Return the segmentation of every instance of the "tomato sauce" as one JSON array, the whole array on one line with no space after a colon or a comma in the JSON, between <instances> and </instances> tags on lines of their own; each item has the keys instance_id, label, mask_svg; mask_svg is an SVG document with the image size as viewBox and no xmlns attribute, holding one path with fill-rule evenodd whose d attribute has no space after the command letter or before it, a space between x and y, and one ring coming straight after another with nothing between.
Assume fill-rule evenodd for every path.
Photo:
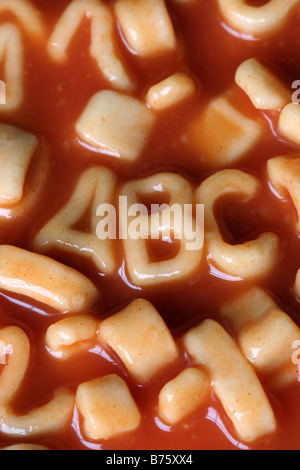
<instances>
[{"instance_id":1,"label":"tomato sauce","mask_svg":"<svg viewBox=\"0 0 300 470\"><path fill-rule=\"evenodd\" d=\"M25 35L26 99L19 112L3 117L2 121L20 127L37 135L50 151L50 175L39 202L29 216L14 221L0 220L0 244L12 244L32 251L33 236L68 200L79 177L85 169L95 165L105 165L116 173L119 184L167 170L185 176L196 188L213 171L204 163L185 137L194 118L210 99L232 87L236 106L248 116L256 119L265 129L260 143L236 167L258 177L262 186L260 194L248 204L226 198L215 209L224 239L233 244L253 239L263 232L271 231L280 235L282 255L276 268L260 285L268 290L282 308L300 325L300 304L293 292L296 273L300 266L300 240L294 229L296 214L290 200L278 200L267 181L266 163L271 157L298 152L297 148L281 139L276 131L278 118L275 114L256 111L247 97L234 83L235 70L246 58L257 57L273 62L292 82L300 78L300 20L300 6L296 9L285 30L263 39L244 38L230 29L221 18L216 1L202 0L184 8L169 0L167 4L174 22L180 45L176 53L141 61L127 50L116 28L116 36L121 51L135 78L138 96L143 98L148 88L176 71L190 71L199 81L199 93L188 102L163 113L158 121L143 155L135 165L127 165L104 155L87 150L77 141L74 125L90 98L97 92L107 86L89 52L90 29L88 20L84 20L71 46L66 64L54 64L46 53L47 42L36 43ZM141 387L132 382L117 356L109 355L98 346L65 362L56 360L46 351L44 340L48 326L63 317L57 313L26 299L1 293L0 298L0 326L18 325L27 333L31 341L31 361L28 373L13 408L20 413L46 402L57 387L66 386L76 391L79 384L111 373L117 373L125 379L143 415L141 427L135 432L103 443L90 443L80 432L80 417L75 416L73 426L50 438L44 437L38 442L52 449L244 449L249 448L238 441L232 425L214 393L202 408L177 426L170 428L157 419L157 398L163 385L192 362L182 350L179 362L152 382ZM120 310L135 298L144 298L152 302L164 319L176 340L192 326L207 318L216 318L223 302L246 290L250 283L230 279L203 263L201 269L194 278L182 283L153 289L139 289L132 286L126 275L121 247L118 272L113 276L103 276L83 259L74 259L54 251L49 255L78 269L94 281L102 291L102 299L93 313L101 320ZM296 385L275 396L266 389L278 422L278 429L275 434L251 445L251 449L299 449L300 429L300 385ZM70 0L33 0L33 4L45 15L49 36ZM18 440L0 435L0 448ZM0 21L16 21L14 16L4 13Z\"/></svg>"}]
</instances>

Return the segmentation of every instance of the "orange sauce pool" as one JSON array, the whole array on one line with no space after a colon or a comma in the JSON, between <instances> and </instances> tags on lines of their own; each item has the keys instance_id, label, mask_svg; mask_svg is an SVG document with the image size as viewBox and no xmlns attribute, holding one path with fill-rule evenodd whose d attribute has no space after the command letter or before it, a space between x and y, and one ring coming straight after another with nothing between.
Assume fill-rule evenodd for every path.
<instances>
[{"instance_id":1,"label":"orange sauce pool","mask_svg":"<svg viewBox=\"0 0 300 470\"><path fill-rule=\"evenodd\" d=\"M120 47L135 76L140 98L150 86L176 71L190 71L199 81L201 90L194 99L172 110L163 113L143 154L136 165L126 165L100 154L91 152L80 145L75 137L74 124L90 98L97 92L107 86L88 52L90 33L88 20L84 21L70 48L70 59L66 64L58 65L52 62L45 53L46 43L37 44L26 39L26 98L21 110L2 119L6 123L18 126L35 134L45 143L51 154L50 176L40 202L31 215L14 223L6 221L0 222L0 244L10 244L31 250L34 235L67 201L82 171L94 165L103 164L117 173L119 183L164 171L172 171L183 175L197 187L211 172L183 139L190 123L205 103L234 85L235 71L242 61L253 56L271 60L290 77L291 82L300 78L300 5L284 30L269 38L261 40L242 40L224 24L214 0L198 0L193 7L182 8L171 1L167 2L180 42L179 50L168 57L157 57L150 61L140 61L129 53L120 38ZM75 391L79 384L110 373L119 373L127 382L138 406L143 411L143 422L137 432L100 444L88 442L80 433L79 418L75 416L73 426L53 437L40 439L40 443L51 449L223 449L248 448L237 440L233 427L215 396L201 409L179 425L170 429L157 419L157 397L162 386L191 362L183 351L176 365L152 383L140 388L132 382L117 357L109 356L98 347L65 363L57 361L47 353L43 342L47 327L62 317L35 304L29 305L29 299L13 298L1 293L0 298L0 326L15 325L22 327L31 340L31 365L21 390L14 404L16 411L24 412L35 405L45 403L57 387L66 386ZM300 326L300 305L292 291L297 271L300 267L300 241L293 228L295 214L291 202L278 200L270 189L266 176L266 161L274 156L295 153L297 149L279 138L276 132L276 119L271 115L264 116L253 108L246 96L236 87L234 94L237 106L248 115L262 122L265 131L262 140L238 167L257 176L262 184L261 194L250 203L226 200L219 204L216 212L225 238L232 243L250 240L269 230L280 235L282 252L281 260L271 276L261 283ZM119 253L119 273L111 277L98 274L84 260L65 258L59 253L52 252L52 256L78 269L89 277L101 288L103 295L95 313L101 320L120 310L135 298L142 297L152 302L164 319L175 338L205 318L215 318L223 302L249 287L249 283L230 281L204 264L195 278L175 286L166 286L153 290L134 289L121 268L123 253ZM275 396L268 392L279 425L276 434L251 445L251 449L300 449L300 383ZM33 4L45 15L50 33L70 0L33 0ZM0 448L18 441L0 434ZM3 14L0 21L16 19L8 14Z\"/></svg>"}]
</instances>

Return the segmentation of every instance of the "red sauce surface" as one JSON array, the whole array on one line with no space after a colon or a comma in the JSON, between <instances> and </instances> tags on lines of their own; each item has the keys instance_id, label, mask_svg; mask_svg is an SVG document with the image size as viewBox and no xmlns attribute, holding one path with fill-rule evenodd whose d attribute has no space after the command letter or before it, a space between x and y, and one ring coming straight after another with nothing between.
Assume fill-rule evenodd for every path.
<instances>
[{"instance_id":1,"label":"red sauce surface","mask_svg":"<svg viewBox=\"0 0 300 470\"><path fill-rule=\"evenodd\" d=\"M277 116L256 111L245 94L234 85L235 70L246 58L255 57L274 62L292 81L300 78L300 6L296 10L285 29L264 40L245 40L234 34L223 22L214 0L198 0L194 5L183 8L171 1L167 2L181 45L176 53L143 61L130 54L120 38L120 47L136 79L138 94L142 99L149 87L177 71L190 71L199 81L200 91L195 98L161 115L145 151L135 166L127 165L101 154L91 152L80 145L75 137L74 124L91 97L101 89L108 88L89 53L90 30L88 19L84 21L71 46L67 63L60 65L54 64L46 54L46 42L37 43L26 37L26 99L20 111L4 117L1 121L26 129L39 137L48 147L51 157L50 175L40 202L26 219L0 222L0 243L13 245L32 250L32 240L36 233L67 201L82 171L94 165L103 164L114 170L120 183L164 171L172 171L183 175L197 187L213 171L202 164L196 152L182 139L195 116L210 99L234 86L235 103L246 115L254 117L264 126L263 138L251 153L237 167L256 175L262 183L262 192L250 203L228 200L221 202L216 212L225 238L233 243L250 240L269 230L280 235L282 256L275 270L259 284L267 289L300 326L300 306L293 291L296 274L300 266L300 241L294 229L295 211L290 201L279 200L271 191L266 176L266 161L274 156L298 152L297 148L281 140L276 133ZM213 392L209 402L178 426L169 429L157 420L157 397L162 386L190 363L183 351L180 361L152 383L142 387L134 385L116 356L107 357L100 348L80 355L66 362L58 362L47 353L44 342L47 327L63 317L25 299L13 298L2 293L0 297L0 326L19 325L28 335L32 343L30 369L14 404L15 410L23 413L34 406L47 402L57 387L66 386L75 391L79 384L110 373L117 373L125 379L143 415L142 426L135 432L104 443L89 443L80 432L78 417L70 428L53 437L40 439L39 443L53 449L230 449L247 447L238 441L232 425ZM129 304L134 298L141 297L152 302L164 319L176 339L203 319L216 318L222 303L250 287L247 282L234 282L218 276L205 262L195 277L184 283L145 290L131 288L122 269L114 276L102 276L82 259L67 259L60 253L49 253L54 257L78 269L92 279L104 293L94 313L101 319L106 318ZM252 445L251 449L300 449L300 385L296 385L275 396L267 391L278 421L278 431L273 435ZM49 34L70 0L33 0L33 4L45 15ZM0 434L0 447L18 442ZM0 22L15 19L11 14L2 14ZM119 265L121 269L123 255L120 251Z\"/></svg>"}]
</instances>

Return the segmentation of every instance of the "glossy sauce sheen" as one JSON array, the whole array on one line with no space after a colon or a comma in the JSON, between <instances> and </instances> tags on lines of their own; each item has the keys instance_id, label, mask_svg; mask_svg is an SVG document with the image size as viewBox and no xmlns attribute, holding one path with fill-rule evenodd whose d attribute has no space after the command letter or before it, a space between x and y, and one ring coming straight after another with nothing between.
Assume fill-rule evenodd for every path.
<instances>
[{"instance_id":1,"label":"glossy sauce sheen","mask_svg":"<svg viewBox=\"0 0 300 470\"><path fill-rule=\"evenodd\" d=\"M183 137L196 114L211 99L233 86L236 68L246 59L252 57L271 58L293 80L300 79L300 8L296 9L285 30L264 40L243 40L223 23L215 1L200 0L185 8L171 1L167 2L180 42L178 52L144 61L130 54L120 39L120 46L135 75L139 95L142 99L149 87L176 71L191 71L199 80L200 91L192 100L162 114L141 159L132 167L85 149L76 140L74 124L90 98L106 86L88 52L90 32L88 19L84 21L70 48L70 59L66 64L58 65L52 62L45 52L47 44L26 42L26 100L20 111L5 118L5 122L29 130L44 140L51 153L50 176L40 203L30 216L15 223L0 221L0 243L31 249L34 235L67 201L82 171L90 166L103 164L115 171L120 183L164 171L173 171L186 177L197 187L212 171L202 165L198 155L188 146ZM131 382L117 357L108 357L99 347L65 362L56 361L45 350L44 339L48 326L62 317L54 312L42 310L40 305L28 305L27 300L1 295L0 301L4 312L0 314L1 325L17 325L22 327L31 340L31 366L14 406L16 411L23 412L35 405L45 403L57 387L64 385L76 391L78 384L112 373L119 373L126 381L143 415L142 425L136 432L101 444L87 442L80 432L78 419L75 415L73 427L62 431L60 435L42 439L40 443L52 449L222 449L247 448L237 440L231 423L214 395L204 407L177 426L169 428L157 419L157 398L162 386L190 363L183 351L176 365L150 384L140 387ZM296 272L300 267L300 241L294 230L295 213L291 203L280 201L271 191L266 176L266 161L274 156L294 153L296 148L279 139L275 132L276 118L271 114L265 115L255 110L246 96L236 87L234 92L237 106L246 114L259 120L265 128L262 140L238 167L259 177L263 189L256 199L246 204L230 200L222 201L216 211L225 239L235 243L253 239L259 234L269 230L281 236L282 257L276 270L262 283L277 299L279 304L300 326L300 306L293 293ZM203 264L200 275L188 282L153 290L140 290L131 286L122 269L123 255L119 252L119 274L112 277L99 276L84 260L64 259L57 252L51 255L88 275L104 292L95 314L104 319L126 306L135 298L142 297L152 302L164 319L175 338L205 318L215 318L224 301L247 289L249 283L229 281ZM299 449L300 421L300 385L296 385L275 397L267 391L279 423L276 434L252 445L252 449ZM33 4L44 13L50 34L69 0L34 0ZM0 447L16 442L0 435ZM15 19L7 13L0 20ZM157 250L157 257L165 255Z\"/></svg>"}]
</instances>

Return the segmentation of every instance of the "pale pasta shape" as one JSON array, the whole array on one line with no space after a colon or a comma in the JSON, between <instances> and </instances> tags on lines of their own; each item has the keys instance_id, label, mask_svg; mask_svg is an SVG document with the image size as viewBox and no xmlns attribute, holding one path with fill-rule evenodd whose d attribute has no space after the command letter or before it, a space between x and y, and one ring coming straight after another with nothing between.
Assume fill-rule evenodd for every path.
<instances>
[{"instance_id":1,"label":"pale pasta shape","mask_svg":"<svg viewBox=\"0 0 300 470\"><path fill-rule=\"evenodd\" d=\"M200 268L203 252L203 233L200 225L195 223L191 215L183 212L184 206L193 204L193 188L183 177L170 173L163 173L128 183L121 190L121 197L126 196L130 207L139 204L141 198L153 197L158 196L167 198L168 207L158 204L160 208L158 212L150 215L142 214L139 219L142 233L140 239L134 239L131 235L131 223L137 223L129 220L127 215L120 210L121 228L125 253L126 267L131 281L138 286L154 286L181 280L193 275ZM172 234L181 246L177 255L162 261L153 261L147 249L148 239L172 238ZM194 229L188 234L182 228L188 225Z\"/></svg>"},{"instance_id":2,"label":"pale pasta shape","mask_svg":"<svg viewBox=\"0 0 300 470\"><path fill-rule=\"evenodd\" d=\"M5 343L1 340L0 341L0 365L6 364L7 360L7 348Z\"/></svg>"},{"instance_id":3,"label":"pale pasta shape","mask_svg":"<svg viewBox=\"0 0 300 470\"><path fill-rule=\"evenodd\" d=\"M292 158L283 156L281 157L276 157L268 161L267 168L270 181L276 191L283 197L285 197L287 192L289 194L297 211L298 219L296 223L296 229L300 234L300 158Z\"/></svg>"},{"instance_id":4,"label":"pale pasta shape","mask_svg":"<svg viewBox=\"0 0 300 470\"><path fill-rule=\"evenodd\" d=\"M6 95L5 100L5 104L0 105L0 111L4 113L13 111L19 108L23 102L24 94L24 42L19 28L14 23L5 23L0 26L0 62L4 64L4 81L6 85L5 89ZM16 16L16 18L27 34L35 39L40 40L44 35L44 24L40 13L32 5L28 0L0 0L0 13L8 11Z\"/></svg>"},{"instance_id":5,"label":"pale pasta shape","mask_svg":"<svg viewBox=\"0 0 300 470\"><path fill-rule=\"evenodd\" d=\"M116 375L109 375L84 384L80 385L77 391L76 398L76 404L79 411L83 418L83 424L85 433L88 438L96 441L109 439L113 437L134 431L139 427L141 420L141 414L126 384L121 378Z\"/></svg>"},{"instance_id":6,"label":"pale pasta shape","mask_svg":"<svg viewBox=\"0 0 300 470\"><path fill-rule=\"evenodd\" d=\"M269 0L263 5L259 6L249 5L247 0L218 0L219 2L220 9L225 19L232 28L242 33L255 36L264 36L277 31L279 29L284 25L293 8L298 4L299 0L285 0L284 2L281 0Z\"/></svg>"},{"instance_id":7,"label":"pale pasta shape","mask_svg":"<svg viewBox=\"0 0 300 470\"><path fill-rule=\"evenodd\" d=\"M29 36L32 36L36 39L40 39L44 34L45 30L43 21L42 17L40 13L32 4L29 0L0 0L0 13L8 11L15 15L19 22L22 26Z\"/></svg>"},{"instance_id":8,"label":"pale pasta shape","mask_svg":"<svg viewBox=\"0 0 300 470\"><path fill-rule=\"evenodd\" d=\"M300 299L300 268L297 273L295 284L295 291L298 298Z\"/></svg>"},{"instance_id":9,"label":"pale pasta shape","mask_svg":"<svg viewBox=\"0 0 300 470\"><path fill-rule=\"evenodd\" d=\"M169 330L161 317L153 306L148 302L144 300L135 300L124 310L103 321L100 325L99 336L99 340L103 343L109 345L119 356L134 379L140 383L146 383L178 358L178 353L176 345Z\"/></svg>"},{"instance_id":10,"label":"pale pasta shape","mask_svg":"<svg viewBox=\"0 0 300 470\"><path fill-rule=\"evenodd\" d=\"M199 326L188 332L184 338L185 347L196 363L204 366L210 374L215 392L232 422L240 438L245 442L250 443L276 431L276 422L274 414L268 399L252 367L246 360L233 340L221 326L214 321L207 320Z\"/></svg>"},{"instance_id":11,"label":"pale pasta shape","mask_svg":"<svg viewBox=\"0 0 300 470\"><path fill-rule=\"evenodd\" d=\"M290 103L283 109L280 115L279 122L279 131L282 136L289 141L299 146L300 146L300 132L299 134L300 126L300 108L299 104L294 103Z\"/></svg>"},{"instance_id":12,"label":"pale pasta shape","mask_svg":"<svg viewBox=\"0 0 300 470\"><path fill-rule=\"evenodd\" d=\"M146 100L149 106L153 109L159 111L168 109L186 100L196 92L196 86L194 80L188 75L184 73L176 73L159 83L151 87L147 93Z\"/></svg>"},{"instance_id":13,"label":"pale pasta shape","mask_svg":"<svg viewBox=\"0 0 300 470\"><path fill-rule=\"evenodd\" d=\"M235 107L232 104L228 95L224 94L211 101L203 112L202 108L200 113L193 122L188 132L188 136L192 146L197 152L203 161L212 168L223 168L238 162L257 144L262 134L263 129L260 123L247 117Z\"/></svg>"},{"instance_id":14,"label":"pale pasta shape","mask_svg":"<svg viewBox=\"0 0 300 470\"><path fill-rule=\"evenodd\" d=\"M12 436L20 437L37 436L44 434L53 433L58 431L71 421L74 407L74 394L68 390L64 389L60 389L55 392L54 397L49 403L41 407L32 409L22 416L15 414L10 406L17 393L20 393L20 389L29 366L30 358L30 342L24 331L17 327L8 327L0 330L0 340L5 343L8 354L7 364L3 366L0 376L0 432Z\"/></svg>"},{"instance_id":15,"label":"pale pasta shape","mask_svg":"<svg viewBox=\"0 0 300 470\"><path fill-rule=\"evenodd\" d=\"M71 254L77 256L82 256L92 261L99 272L107 274L112 274L116 268L116 261L114 251L113 242L108 236L107 240L100 240L97 235L97 208L101 205L112 204L115 187L115 175L109 170L103 167L94 167L87 170L82 174L70 199L66 204L39 232L36 236L34 242L34 249L42 253L46 253L54 248L58 249L63 253ZM74 227L79 220L88 212L90 213L89 232L77 230Z\"/></svg>"},{"instance_id":16,"label":"pale pasta shape","mask_svg":"<svg viewBox=\"0 0 300 470\"><path fill-rule=\"evenodd\" d=\"M47 331L45 340L46 346L48 349L56 358L65 360L85 350L88 350L92 345L96 343L96 336L99 322L94 317L86 315L77 315L62 320L50 326Z\"/></svg>"},{"instance_id":17,"label":"pale pasta shape","mask_svg":"<svg viewBox=\"0 0 300 470\"><path fill-rule=\"evenodd\" d=\"M270 273L278 261L280 246L279 238L275 234L267 232L261 235L255 240L234 246L226 243L223 239L214 214L215 205L221 198L227 195L233 195L240 196L243 201L250 200L257 194L260 188L259 182L255 177L238 170L224 170L213 175L204 181L200 186L196 194L197 202L205 205L205 228L207 249L211 263L224 273L245 279L255 279L263 277Z\"/></svg>"},{"instance_id":18,"label":"pale pasta shape","mask_svg":"<svg viewBox=\"0 0 300 470\"><path fill-rule=\"evenodd\" d=\"M3 448L0 450L7 451L48 451L48 449L46 447L38 445L30 444L17 444L4 448Z\"/></svg>"},{"instance_id":19,"label":"pale pasta shape","mask_svg":"<svg viewBox=\"0 0 300 470\"><path fill-rule=\"evenodd\" d=\"M105 77L115 88L128 91L132 89L133 84L121 58L114 39L114 30L113 17L109 7L104 4L101 0L73 0L69 5L58 22L49 41L48 50L50 55L55 61L62 62L67 61L67 52L74 35L79 27L83 18L86 17L91 19L91 39L90 54L96 61L99 68Z\"/></svg>"},{"instance_id":20,"label":"pale pasta shape","mask_svg":"<svg viewBox=\"0 0 300 470\"><path fill-rule=\"evenodd\" d=\"M31 162L39 143L38 139L34 136L17 128L0 124L0 161L1 165L0 184L0 206L11 206L20 202L24 196L25 182L26 176Z\"/></svg>"},{"instance_id":21,"label":"pale pasta shape","mask_svg":"<svg viewBox=\"0 0 300 470\"><path fill-rule=\"evenodd\" d=\"M48 152L35 136L18 128L2 124L0 124L0 163L1 167L0 182L0 218L13 221L17 218L26 216L30 211L32 207L38 200L45 183L48 172Z\"/></svg>"},{"instance_id":22,"label":"pale pasta shape","mask_svg":"<svg viewBox=\"0 0 300 470\"><path fill-rule=\"evenodd\" d=\"M24 53L23 49L22 38L18 28L13 24L7 23L0 26L0 62L4 64L4 80L6 84L6 103L0 106L0 112L11 112L19 108L23 101L24 95Z\"/></svg>"},{"instance_id":23,"label":"pale pasta shape","mask_svg":"<svg viewBox=\"0 0 300 470\"><path fill-rule=\"evenodd\" d=\"M80 117L76 124L76 130L77 134L82 141L93 149L126 162L133 162L137 160L142 152L149 138L155 119L154 114L142 102L135 98L113 91L101 91L92 97Z\"/></svg>"},{"instance_id":24,"label":"pale pasta shape","mask_svg":"<svg viewBox=\"0 0 300 470\"><path fill-rule=\"evenodd\" d=\"M16 394L18 392L27 371L30 357L30 343L25 333L19 327L8 327L0 330L0 339L6 346L5 348L8 353L7 356L7 363L3 368L0 377L0 407L9 405L8 404L12 401Z\"/></svg>"},{"instance_id":25,"label":"pale pasta shape","mask_svg":"<svg viewBox=\"0 0 300 470\"><path fill-rule=\"evenodd\" d=\"M300 330L287 314L286 315L262 289L254 288L225 305L221 311L222 316L228 321L233 328L237 336L241 348L244 354L253 365L255 369L269 381L274 387L283 387L297 381L298 376L297 369L297 365L292 364L293 343L300 339Z\"/></svg>"},{"instance_id":26,"label":"pale pasta shape","mask_svg":"<svg viewBox=\"0 0 300 470\"><path fill-rule=\"evenodd\" d=\"M26 415L17 415L8 407L4 407L0 406L0 432L8 435L12 437L32 437L53 434L62 430L66 426L71 424L74 410L75 398L73 392L66 389L58 389L54 394L53 399L45 405L31 410L26 413Z\"/></svg>"},{"instance_id":27,"label":"pale pasta shape","mask_svg":"<svg viewBox=\"0 0 300 470\"><path fill-rule=\"evenodd\" d=\"M2 245L0 248L0 289L29 297L61 312L65 312L76 313L92 307L97 301L99 297L99 292L92 282L80 273L47 257L26 251L15 247Z\"/></svg>"},{"instance_id":28,"label":"pale pasta shape","mask_svg":"<svg viewBox=\"0 0 300 470\"><path fill-rule=\"evenodd\" d=\"M256 59L248 59L239 66L236 73L236 82L249 97L255 107L261 110L279 110L283 108L291 101L291 92L287 86L272 72L268 68L263 65Z\"/></svg>"},{"instance_id":29,"label":"pale pasta shape","mask_svg":"<svg viewBox=\"0 0 300 470\"><path fill-rule=\"evenodd\" d=\"M276 308L277 306L275 302L269 294L263 289L254 287L238 297L227 303L225 305L221 310L221 314L231 325L234 331L241 331L244 326L259 319L264 312Z\"/></svg>"},{"instance_id":30,"label":"pale pasta shape","mask_svg":"<svg viewBox=\"0 0 300 470\"><path fill-rule=\"evenodd\" d=\"M115 5L116 14L126 40L131 50L140 56L147 57L167 51L171 51L175 49L177 44L176 36L174 30L169 14L166 8L164 0L118 0Z\"/></svg>"},{"instance_id":31,"label":"pale pasta shape","mask_svg":"<svg viewBox=\"0 0 300 470\"><path fill-rule=\"evenodd\" d=\"M175 425L194 412L203 404L208 397L210 389L210 381L206 372L202 370L194 368L189 368L180 373L176 378L166 384L161 391L159 395L159 415L163 422L167 423L169 425Z\"/></svg>"}]
</instances>

